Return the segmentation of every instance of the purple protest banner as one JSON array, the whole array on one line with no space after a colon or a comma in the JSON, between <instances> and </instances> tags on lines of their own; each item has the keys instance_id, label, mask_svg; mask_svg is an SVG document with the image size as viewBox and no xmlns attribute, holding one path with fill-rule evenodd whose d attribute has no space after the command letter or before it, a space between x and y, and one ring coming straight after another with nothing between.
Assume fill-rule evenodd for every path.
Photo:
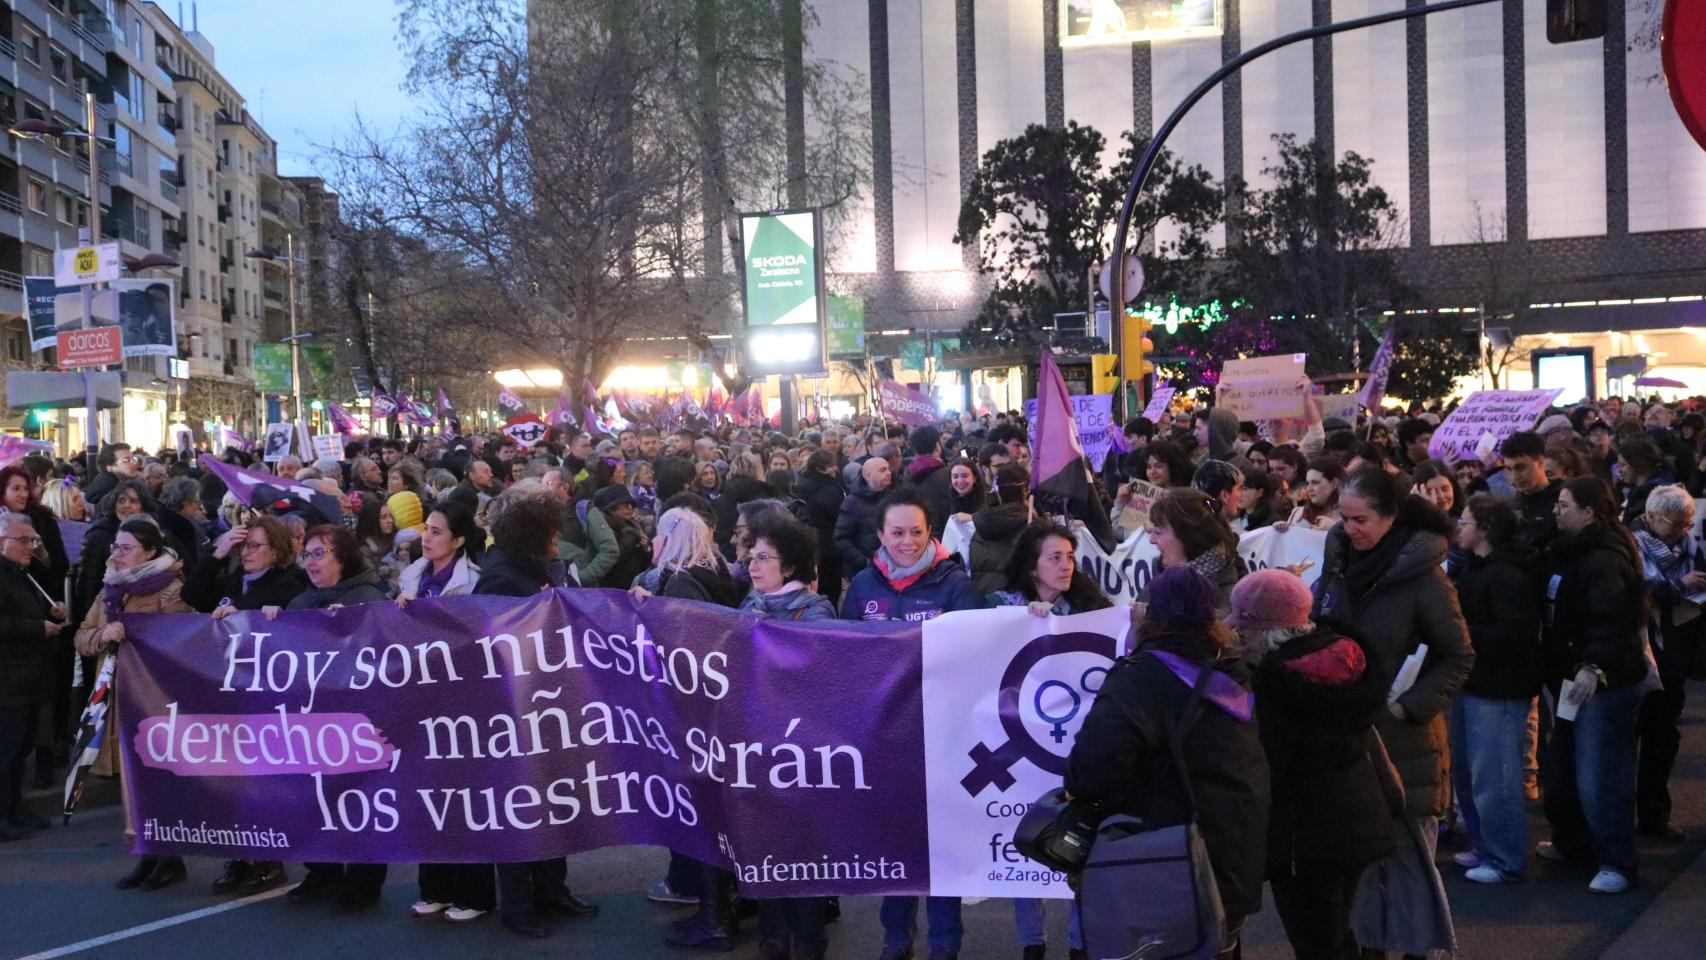
<instances>
[{"instance_id":1,"label":"purple protest banner","mask_svg":"<svg viewBox=\"0 0 1706 960\"><path fill-rule=\"evenodd\" d=\"M137 852L239 858L363 862L501 862L533 860L610 845L655 843L735 871L743 890L756 896L925 892L931 887L919 624L770 621L694 602L655 598L638 603L616 590L557 590L529 598L463 597L285 613L272 622L248 612L217 621L198 615L130 616L120 653L121 747Z\"/></svg>"},{"instance_id":2,"label":"purple protest banner","mask_svg":"<svg viewBox=\"0 0 1706 960\"><path fill-rule=\"evenodd\" d=\"M1395 320L1389 324L1370 369L1369 375L1357 397L1357 401L1373 415L1378 415L1389 379L1394 356L1397 328L1398 324Z\"/></svg>"},{"instance_id":3,"label":"purple protest banner","mask_svg":"<svg viewBox=\"0 0 1706 960\"><path fill-rule=\"evenodd\" d=\"M896 381L884 379L878 382L879 402L884 415L908 426L921 426L934 424L938 418L934 401L924 393L914 391Z\"/></svg>"}]
</instances>

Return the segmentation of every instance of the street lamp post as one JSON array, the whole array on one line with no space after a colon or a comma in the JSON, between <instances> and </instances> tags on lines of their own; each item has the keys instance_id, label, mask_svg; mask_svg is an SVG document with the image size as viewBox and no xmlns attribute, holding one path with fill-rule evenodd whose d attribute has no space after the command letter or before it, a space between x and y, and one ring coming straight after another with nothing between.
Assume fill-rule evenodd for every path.
<instances>
[{"instance_id":1,"label":"street lamp post","mask_svg":"<svg viewBox=\"0 0 1706 960\"><path fill-rule=\"evenodd\" d=\"M300 367L300 335L298 331L296 301L296 259L294 255L294 234L286 232L286 253L282 258L261 249L248 251L244 258L276 262L283 261L287 271L287 300L290 332L288 339L291 349L292 392L294 415L302 429L306 429L305 409L302 398Z\"/></svg>"},{"instance_id":2,"label":"street lamp post","mask_svg":"<svg viewBox=\"0 0 1706 960\"><path fill-rule=\"evenodd\" d=\"M8 129L8 133L19 138L37 140L47 137L85 138L87 154L87 192L90 199L89 227L79 229L79 242L92 246L100 243L100 220L98 148L101 138L96 133L96 103L92 91L85 94L85 130L74 131L46 120L26 118ZM88 476L92 478L96 474L100 442L94 374L88 367L82 370L86 415L86 451ZM81 290L82 321L81 329L93 328L93 284L83 284Z\"/></svg>"}]
</instances>

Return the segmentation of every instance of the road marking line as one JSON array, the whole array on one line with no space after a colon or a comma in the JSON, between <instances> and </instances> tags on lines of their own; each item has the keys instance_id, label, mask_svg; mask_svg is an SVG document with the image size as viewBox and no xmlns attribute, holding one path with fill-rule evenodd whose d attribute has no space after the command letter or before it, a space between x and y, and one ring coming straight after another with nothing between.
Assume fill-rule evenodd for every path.
<instances>
[{"instance_id":1,"label":"road marking line","mask_svg":"<svg viewBox=\"0 0 1706 960\"><path fill-rule=\"evenodd\" d=\"M132 927L58 948L51 949L21 957L16 960L50 960L71 955L181 924L220 914L252 904L275 898L288 892L289 886L281 887L246 897Z\"/></svg>"}]
</instances>

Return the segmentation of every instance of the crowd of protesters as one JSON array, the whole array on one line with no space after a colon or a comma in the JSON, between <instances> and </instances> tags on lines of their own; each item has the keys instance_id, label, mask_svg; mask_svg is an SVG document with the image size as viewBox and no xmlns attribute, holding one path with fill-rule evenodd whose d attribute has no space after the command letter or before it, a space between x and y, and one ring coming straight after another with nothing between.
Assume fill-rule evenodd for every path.
<instances>
[{"instance_id":1,"label":"crowd of protesters","mask_svg":"<svg viewBox=\"0 0 1706 960\"><path fill-rule=\"evenodd\" d=\"M273 472L323 496L245 505L194 460L112 444L90 477L78 465L31 455L0 472L0 840L25 840L48 824L21 796L61 781L75 722L101 657L126 640L120 613L197 611L214 617L481 594L525 597L549 587L609 587L791 619L918 620L988 606L1023 606L1039 618L1107 608L1112 602L1077 563L1082 531L1103 526L1116 537L1147 531L1161 558L1132 609L1136 649L1111 670L1073 746L1065 785L1071 794L1150 821L1181 818L1181 791L1167 776L1166 729L1205 669L1212 708L1185 738L1186 775L1228 919L1222 956L1237 956L1243 922L1262 908L1265 883L1298 958L1421 955L1453 945L1438 863L1484 885L1524 881L1530 855L1579 864L1591 891L1617 895L1639 881L1635 835L1680 841L1669 792L1687 680L1702 674L1706 561L1692 531L1695 501L1706 481L1706 416L1619 400L1551 412L1533 430L1509 436L1491 463L1429 459L1438 411L1352 423L1322 418L1314 401L1300 437L1277 441L1219 408L1127 422L1086 503L1066 509L1033 491L1028 427L1017 415L969 416L908 430L858 419L785 433L730 424L589 434L555 428L530 450L498 434L352 442L342 459L280 459ZM646 896L695 909L666 935L670 947L730 950L755 911L762 957L823 958L840 904L820 896L743 904L730 872L677 854ZM553 918L592 918L599 908L572 893L564 858L526 863L421 865L413 915L466 923L492 911L516 935L546 937ZM882 960L956 958L964 935L958 899L928 898L921 949L917 898L884 898ZM286 898L353 913L375 905L387 876L385 865L311 863ZM1237 551L1239 533L1268 526L1327 533L1312 590L1296 569L1249 570ZM251 895L292 881L284 862L228 861L211 882L215 891ZM142 856L116 883L148 891L186 880L182 858ZM1016 940L1025 960L1045 956L1043 902L1015 901ZM77 563L70 560L59 521L86 522ZM941 543L947 523L968 531L967 563ZM1076 905L1069 922L1070 957L1085 956ZM1530 836L1528 806L1539 803L1550 830ZM93 773L115 775L111 738Z\"/></svg>"}]
</instances>

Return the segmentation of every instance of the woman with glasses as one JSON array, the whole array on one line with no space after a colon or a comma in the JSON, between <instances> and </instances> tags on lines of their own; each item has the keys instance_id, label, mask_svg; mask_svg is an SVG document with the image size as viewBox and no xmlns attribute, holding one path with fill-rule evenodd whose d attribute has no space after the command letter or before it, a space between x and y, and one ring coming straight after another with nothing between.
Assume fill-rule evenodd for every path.
<instances>
[{"instance_id":1,"label":"woman with glasses","mask_svg":"<svg viewBox=\"0 0 1706 960\"><path fill-rule=\"evenodd\" d=\"M303 566L312 586L285 604L287 610L333 609L387 599L377 586L377 574L365 567L354 535L343 525L323 524L308 530L303 553ZM305 863L309 876L286 896L294 902L304 903L331 897L336 913L353 913L376 905L388 868L383 864ZM264 605L261 612L268 620L278 617L280 605Z\"/></svg>"},{"instance_id":2,"label":"woman with glasses","mask_svg":"<svg viewBox=\"0 0 1706 960\"><path fill-rule=\"evenodd\" d=\"M739 608L774 620L805 621L833 619L835 612L830 602L811 588L816 579L817 538L812 528L786 514L772 511L753 519L747 531L746 567L753 586ZM758 904L761 936L760 957L799 960L822 960L827 949L826 927L829 897L790 897L763 900ZM716 904L708 897L704 913L715 912ZM714 928L717 917L706 916L705 926Z\"/></svg>"},{"instance_id":3,"label":"woman with glasses","mask_svg":"<svg viewBox=\"0 0 1706 960\"><path fill-rule=\"evenodd\" d=\"M310 586L306 575L296 563L289 527L273 516L257 516L239 523L217 540L212 551L195 565L183 588L183 598L197 611L210 614L219 621L237 612L286 605ZM211 884L213 893L235 893L247 896L281 885L288 880L281 861L228 860L221 875Z\"/></svg>"},{"instance_id":4,"label":"woman with glasses","mask_svg":"<svg viewBox=\"0 0 1706 960\"><path fill-rule=\"evenodd\" d=\"M127 638L121 615L138 613L191 612L191 608L181 597L182 580L180 559L165 545L164 535L150 517L135 517L124 522L114 539L103 578L101 596L91 606L75 636L75 648L80 655L88 657L116 655L116 646ZM188 876L182 857L143 857L117 884L119 889L155 890L181 881ZM109 730L90 773L107 777L118 776L116 711L108 711ZM131 805L125 802L127 839L135 837L134 826L128 820ZM124 484L114 494L123 494Z\"/></svg>"}]
</instances>

